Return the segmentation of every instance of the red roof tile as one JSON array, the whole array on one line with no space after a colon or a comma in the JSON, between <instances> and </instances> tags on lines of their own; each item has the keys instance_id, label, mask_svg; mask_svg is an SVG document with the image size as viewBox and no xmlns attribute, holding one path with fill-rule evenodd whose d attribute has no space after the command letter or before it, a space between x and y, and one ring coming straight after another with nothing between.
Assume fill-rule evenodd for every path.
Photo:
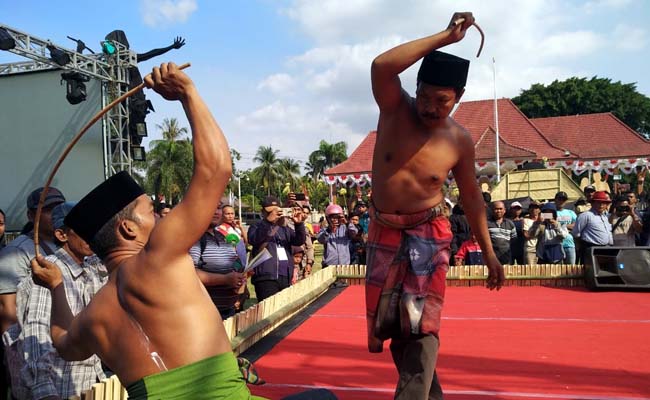
<instances>
[{"instance_id":1,"label":"red roof tile","mask_svg":"<svg viewBox=\"0 0 650 400\"><path fill-rule=\"evenodd\" d=\"M496 157L496 132L489 126L475 144L475 161L494 161ZM509 143L500 134L499 139L500 147L499 145L500 160L504 160L508 159L515 160L522 160L535 159L536 155L534 152Z\"/></svg>"},{"instance_id":2,"label":"red roof tile","mask_svg":"<svg viewBox=\"0 0 650 400\"><path fill-rule=\"evenodd\" d=\"M530 119L553 143L560 147L569 149L573 153L577 154L582 159L613 159L642 156L648 156L650 152L650 141L644 139L637 133L613 115L613 113L603 113Z\"/></svg>"},{"instance_id":3,"label":"red roof tile","mask_svg":"<svg viewBox=\"0 0 650 400\"><path fill-rule=\"evenodd\" d=\"M376 131L371 131L351 154L347 160L325 171L325 175L360 173L372 173L372 162L376 139Z\"/></svg>"},{"instance_id":4,"label":"red roof tile","mask_svg":"<svg viewBox=\"0 0 650 400\"><path fill-rule=\"evenodd\" d=\"M631 157L647 157L650 153L650 141L644 139L612 114L606 113L559 117L528 119L510 99L498 99L499 125L500 159L525 160L547 158L551 160L566 160L615 159ZM469 132L475 145L476 161L491 161L495 159L495 147L494 104L493 100L461 102L453 114L453 118ZM357 173L371 173L373 155L376 139L376 131L371 131L346 161L326 171L325 175L337 175ZM565 150L571 152L570 156L565 156Z\"/></svg>"},{"instance_id":5,"label":"red roof tile","mask_svg":"<svg viewBox=\"0 0 650 400\"><path fill-rule=\"evenodd\" d=\"M512 144L522 149L535 153L534 158L540 159L544 157L551 159L566 159L563 148L553 145L528 119L509 98L497 99L499 119L499 136L507 143ZM471 135L473 140L476 144L488 127L496 131L494 120L494 100L489 100L461 102L453 114L454 120L463 126Z\"/></svg>"}]
</instances>

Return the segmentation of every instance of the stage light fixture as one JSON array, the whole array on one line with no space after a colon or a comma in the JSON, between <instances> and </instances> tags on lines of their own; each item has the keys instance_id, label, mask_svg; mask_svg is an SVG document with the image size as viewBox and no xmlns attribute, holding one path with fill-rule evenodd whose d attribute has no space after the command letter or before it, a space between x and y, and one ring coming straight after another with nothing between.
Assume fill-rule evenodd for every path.
<instances>
[{"instance_id":1,"label":"stage light fixture","mask_svg":"<svg viewBox=\"0 0 650 400\"><path fill-rule=\"evenodd\" d=\"M116 49L115 45L110 41L102 41L101 44L102 50L105 54L110 55L111 55L115 54L117 50Z\"/></svg>"},{"instance_id":2,"label":"stage light fixture","mask_svg":"<svg viewBox=\"0 0 650 400\"><path fill-rule=\"evenodd\" d=\"M146 155L145 148L142 146L131 146L131 152L132 160L135 161L146 161Z\"/></svg>"},{"instance_id":3,"label":"stage light fixture","mask_svg":"<svg viewBox=\"0 0 650 400\"><path fill-rule=\"evenodd\" d=\"M86 100L87 96L86 86L84 82L88 82L90 78L77 72L69 72L61 74L61 85L65 79L66 83L66 97L69 103L74 105Z\"/></svg>"},{"instance_id":4,"label":"stage light fixture","mask_svg":"<svg viewBox=\"0 0 650 400\"><path fill-rule=\"evenodd\" d=\"M148 135L147 128L145 123L138 123L134 126L136 126L136 133L135 131L136 136L141 137L147 137Z\"/></svg>"},{"instance_id":5,"label":"stage light fixture","mask_svg":"<svg viewBox=\"0 0 650 400\"><path fill-rule=\"evenodd\" d=\"M16 45L15 40L11 34L5 29L4 28L0 28L0 49L3 50L9 50L14 49Z\"/></svg>"},{"instance_id":6,"label":"stage light fixture","mask_svg":"<svg viewBox=\"0 0 650 400\"><path fill-rule=\"evenodd\" d=\"M50 44L46 46L50 53L50 59L60 66L63 66L69 63L71 59L69 55L65 52L61 50Z\"/></svg>"}]
</instances>

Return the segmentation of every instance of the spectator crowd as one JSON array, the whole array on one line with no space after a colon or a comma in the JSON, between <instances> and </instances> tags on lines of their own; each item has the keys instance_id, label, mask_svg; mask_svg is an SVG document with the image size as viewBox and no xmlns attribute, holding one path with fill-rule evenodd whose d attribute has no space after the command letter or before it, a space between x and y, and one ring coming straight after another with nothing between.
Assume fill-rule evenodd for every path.
<instances>
[{"instance_id":1,"label":"spectator crowd","mask_svg":"<svg viewBox=\"0 0 650 400\"><path fill-rule=\"evenodd\" d=\"M330 204L317 226L306 221L313 215L309 203L292 200L292 195L283 205L277 197L269 196L262 201L262 220L247 228L235 217L235 209L224 200L217 205L212 219L204 234L189 252L197 274L224 320L242 310L249 296L248 281L254 286L257 300L261 301L296 283L313 273L315 241L323 245L322 267L352 264L365 264L369 216L367 203L359 199L347 215L340 205ZM4 369L1 375L2 387L11 385L13 398L61 399L77 395L111 373L95 355L84 361L67 362L57 354L50 337L51 296L49 290L34 283L30 273L30 261L34 256L34 221L37 204L43 188L32 191L26 200L28 223L17 238L6 244L4 238L5 213L0 209L0 321ZM502 264L574 264L584 262L593 246L650 246L650 212L640 212L638 196L632 191L611 199L608 193L586 186L584 199L567 208L568 195L561 191L545 204L530 200L525 208L522 202L490 201L489 194L484 194L491 242ZM65 225L65 217L73 206L57 188L49 188L39 223L40 251L61 269L69 306L74 316L83 309L109 278L106 268L80 236ZM454 265L483 265L480 247L464 214L462 202L454 205L447 201L446 205L453 234L451 249ZM253 271L246 271L247 260L266 250L270 257ZM170 206L161 203L155 210L157 219L164 218L171 210Z\"/></svg>"},{"instance_id":2,"label":"spectator crowd","mask_svg":"<svg viewBox=\"0 0 650 400\"><path fill-rule=\"evenodd\" d=\"M189 251L196 272L223 320L242 310L249 295L247 281L252 281L259 302L311 275L314 262L314 241L324 243L323 267L336 264L365 263L365 240L368 224L367 204L359 202L353 212L346 216L340 206L328 207L322 230L305 221L312 213L309 204L288 200L283 206L277 198L270 196L262 200L262 220L246 228L235 216L235 209L223 199L215 208L212 219L205 232ZM52 305L51 292L32 279L30 261L35 257L34 226L37 206L44 188L39 188L30 193L26 200L28 222L16 238L5 244L5 213L0 209L0 327L2 334L0 381L0 399L63 399L80 395L98 381L113 374L95 355L83 361L65 361L57 352L50 337ZM73 315L79 314L106 283L109 275L105 266L84 240L65 224L65 217L76 203L67 201L61 190L51 187L47 192L38 224L39 252L61 270L67 302ZM268 251L270 257L253 271L246 271L247 261L263 251ZM160 221L172 211L172 206L162 203L155 207L155 218Z\"/></svg>"},{"instance_id":3,"label":"spectator crowd","mask_svg":"<svg viewBox=\"0 0 650 400\"><path fill-rule=\"evenodd\" d=\"M492 244L501 263L505 265L522 264L533 265L540 264L583 264L590 256L590 249L595 246L612 246L623 247L650 246L650 212L640 209L639 198L635 192L621 193L611 200L609 192L597 190L589 184L584 190L584 198L578 200L571 207L567 207L568 195L563 191L558 191L552 200L544 203L530 199L526 208L518 201L513 201L507 207L504 201L490 201L489 193L484 193L488 218L488 228ZM460 202L453 207L450 222L454 237L451 248L456 265L481 265L483 261L480 255L480 247L471 233Z\"/></svg>"}]
</instances>

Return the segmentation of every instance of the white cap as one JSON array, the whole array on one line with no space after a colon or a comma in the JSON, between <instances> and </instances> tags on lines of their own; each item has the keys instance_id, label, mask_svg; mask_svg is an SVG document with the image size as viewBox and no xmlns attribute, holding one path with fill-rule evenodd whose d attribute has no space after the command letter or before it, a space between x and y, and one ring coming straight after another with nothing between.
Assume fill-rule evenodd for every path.
<instances>
[{"instance_id":1,"label":"white cap","mask_svg":"<svg viewBox=\"0 0 650 400\"><path fill-rule=\"evenodd\" d=\"M523 208L521 203L517 201L516 201L512 203L511 202L510 208L519 207L519 208Z\"/></svg>"}]
</instances>

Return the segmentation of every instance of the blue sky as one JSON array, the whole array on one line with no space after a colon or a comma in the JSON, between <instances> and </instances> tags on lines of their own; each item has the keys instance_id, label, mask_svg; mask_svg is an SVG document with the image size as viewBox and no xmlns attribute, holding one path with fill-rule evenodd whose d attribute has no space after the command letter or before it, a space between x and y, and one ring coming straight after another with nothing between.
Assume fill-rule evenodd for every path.
<instances>
[{"instance_id":1,"label":"blue sky","mask_svg":"<svg viewBox=\"0 0 650 400\"><path fill-rule=\"evenodd\" d=\"M485 46L481 58L474 57L480 41L477 31L469 32L463 41L444 50L472 60L465 100L487 99L493 97L492 58L496 59L498 97L513 97L534 83L548 83L574 76L586 77L599 76L626 83L636 82L639 91L649 97L650 2L629 0L562 1L558 0L499 1L425 0L246 0L242 1L202 0L154 0L94 2L74 0L60 2L24 0L20 3L1 0L1 23L70 48L75 46L65 35L81 38L95 52L106 34L115 29L125 30L133 50L143 52L170 44L175 36L185 37L187 45L140 65L143 74L162 61L192 62L189 72L224 131L231 146L243 154L239 168L253 167L252 157L259 145L272 145L283 156L305 162L320 140L347 141L350 153L376 124L377 111L370 92L369 66L375 56L399 43L438 32L446 26L453 11L471 10L486 34ZM157 111L147 117L150 139L161 137L155 127L166 117L175 117L188 126L179 103L168 103L153 93L147 93ZM412 93L417 65L401 75L404 87ZM0 51L0 63L25 61L18 56Z\"/></svg>"}]
</instances>

